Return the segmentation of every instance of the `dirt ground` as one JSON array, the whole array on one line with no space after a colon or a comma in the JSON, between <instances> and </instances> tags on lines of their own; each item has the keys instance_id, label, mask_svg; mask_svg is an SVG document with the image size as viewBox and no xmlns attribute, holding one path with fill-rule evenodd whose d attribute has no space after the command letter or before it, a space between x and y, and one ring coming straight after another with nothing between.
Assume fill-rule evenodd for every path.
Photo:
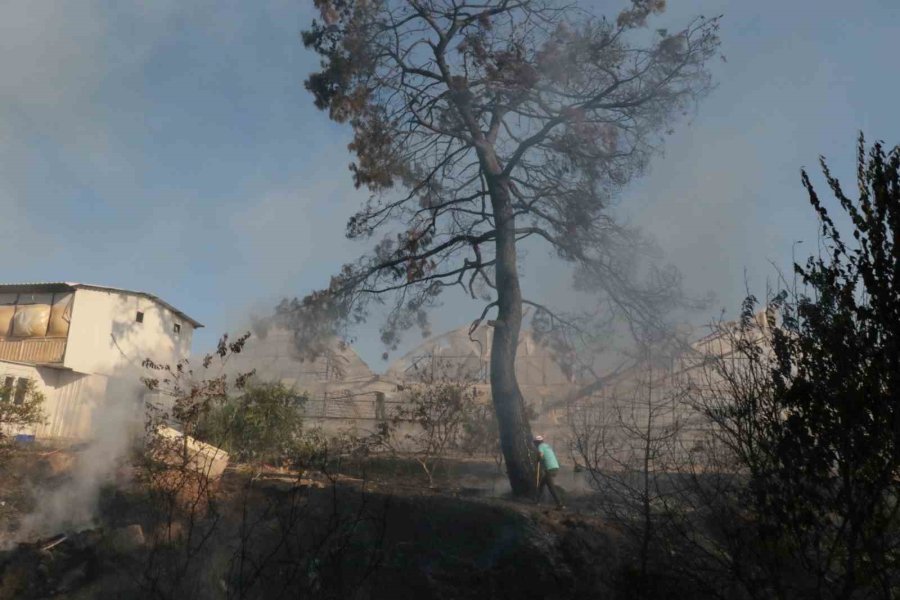
<instances>
[{"instance_id":1,"label":"dirt ground","mask_svg":"<svg viewBox=\"0 0 900 600\"><path fill-rule=\"evenodd\" d=\"M207 598L417 598L562 598L595 597L612 587L621 561L618 530L589 513L584 495L570 495L570 509L560 511L543 506L509 500L486 473L496 464L457 464L447 469L430 490L413 467L377 463L344 465L344 473L327 475L230 467L217 487L214 503L200 511L178 507L172 510L128 487L106 490L95 522L43 539L24 540L0 553L0 600L19 598L102 598L106 597ZM41 486L61 485L74 458L65 451L36 448L7 455L0 472L0 531L14 535L17 520L33 508Z\"/></svg>"},{"instance_id":2,"label":"dirt ground","mask_svg":"<svg viewBox=\"0 0 900 600\"><path fill-rule=\"evenodd\" d=\"M49 489L61 484L68 476L76 459L78 448L62 448L51 446L28 445L0 448L0 549L5 541L12 537L20 518L34 509L35 503L39 498L41 490Z\"/></svg>"}]
</instances>

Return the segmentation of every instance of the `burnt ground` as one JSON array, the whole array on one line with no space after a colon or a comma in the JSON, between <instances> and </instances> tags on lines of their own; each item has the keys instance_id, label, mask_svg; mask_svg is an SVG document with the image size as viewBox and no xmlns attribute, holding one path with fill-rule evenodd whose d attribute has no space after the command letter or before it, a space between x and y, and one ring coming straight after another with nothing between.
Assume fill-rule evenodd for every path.
<instances>
[{"instance_id":1,"label":"burnt ground","mask_svg":"<svg viewBox=\"0 0 900 600\"><path fill-rule=\"evenodd\" d=\"M477 472L482 466L461 467L468 477L449 469L436 490L423 486L414 469L385 465L347 465L347 474L298 478L293 472L256 473L231 467L222 479L214 505L170 508L132 488L108 489L102 498L97 522L49 538L28 540L0 553L0 600L19 598L298 598L422 599L435 598L573 598L605 596L620 585L623 546L617 529L578 506L562 511L490 496ZM65 458L57 457L58 465L47 465L48 455L30 455L5 464L2 494L15 508L0 514L0 528L15 529L16 512L29 509L28 489L15 496L12 483L32 489L40 483L58 485L65 479Z\"/></svg>"},{"instance_id":2,"label":"burnt ground","mask_svg":"<svg viewBox=\"0 0 900 600\"><path fill-rule=\"evenodd\" d=\"M0 549L13 533L21 516L33 510L43 490L50 489L63 484L68 478L77 455L77 448L64 449L52 446L30 445L21 446L13 445L0 448Z\"/></svg>"}]
</instances>

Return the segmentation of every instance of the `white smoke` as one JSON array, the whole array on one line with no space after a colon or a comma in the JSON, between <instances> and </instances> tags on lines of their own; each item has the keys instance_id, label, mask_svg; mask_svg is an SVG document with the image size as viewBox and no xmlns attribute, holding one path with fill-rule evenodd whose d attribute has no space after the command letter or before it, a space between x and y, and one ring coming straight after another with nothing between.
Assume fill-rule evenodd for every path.
<instances>
[{"instance_id":1,"label":"white smoke","mask_svg":"<svg viewBox=\"0 0 900 600\"><path fill-rule=\"evenodd\" d=\"M91 414L92 435L89 441L75 448L75 462L60 486L48 488L38 488L33 490L36 507L34 511L23 518L11 542L30 540L53 534L84 529L97 525L100 495L104 486L111 484L121 485L128 474L129 452L136 437L140 433L144 414L142 399L145 390L136 373L128 372L109 378L105 395L93 399Z\"/></svg>"}]
</instances>

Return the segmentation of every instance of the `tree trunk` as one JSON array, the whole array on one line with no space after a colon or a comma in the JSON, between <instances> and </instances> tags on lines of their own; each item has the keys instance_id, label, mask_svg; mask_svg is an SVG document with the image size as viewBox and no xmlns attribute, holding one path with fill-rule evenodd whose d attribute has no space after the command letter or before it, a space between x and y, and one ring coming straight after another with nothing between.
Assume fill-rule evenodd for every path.
<instances>
[{"instance_id":1,"label":"tree trunk","mask_svg":"<svg viewBox=\"0 0 900 600\"><path fill-rule=\"evenodd\" d=\"M491 141L487 140L472 111L471 95L465 87L460 88L458 80L450 77L441 47L435 50L437 60L460 116L472 136L490 198L496 231L495 282L497 293L498 315L495 322L491 351L491 393L498 424L502 452L507 465L507 473L514 496L524 496L536 492L534 455L531 431L515 372L515 362L522 317L522 299L517 268L515 225L508 176L504 172Z\"/></svg>"},{"instance_id":2,"label":"tree trunk","mask_svg":"<svg viewBox=\"0 0 900 600\"><path fill-rule=\"evenodd\" d=\"M495 267L498 309L498 314L494 327L491 354L490 377L492 398L497 417L502 452L506 461L508 478L514 495L523 496L535 493L535 465L530 424L527 418L524 402L516 377L515 366L516 354L522 320L522 299L517 268L515 222L509 196L508 182L494 177L488 177L488 185L491 196L497 231L496 242L496 263Z\"/></svg>"}]
</instances>

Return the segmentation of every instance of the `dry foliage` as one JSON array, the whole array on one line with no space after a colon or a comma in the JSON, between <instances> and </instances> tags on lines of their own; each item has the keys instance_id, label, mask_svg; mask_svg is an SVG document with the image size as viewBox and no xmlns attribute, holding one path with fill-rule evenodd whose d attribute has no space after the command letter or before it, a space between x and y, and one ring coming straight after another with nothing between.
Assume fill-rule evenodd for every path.
<instances>
[{"instance_id":1,"label":"dry foliage","mask_svg":"<svg viewBox=\"0 0 900 600\"><path fill-rule=\"evenodd\" d=\"M353 129L351 169L355 183L372 191L372 197L346 224L349 238L374 239L372 251L342 268L325 289L279 306L279 317L297 332L300 349L313 352L323 349L320 340L338 336L368 316L372 305L388 304L382 339L388 348L396 348L403 331L415 327L428 331L427 310L438 302L447 288L457 288L485 305L473 328L496 309L491 354L492 396L511 485L519 495L534 491L530 428L513 366L525 305L532 304L543 317L553 310L523 296L517 271L518 247L542 245L574 269L580 286L593 292L602 306L637 320L655 320L660 299L680 297L678 276L670 270L637 268L648 253L648 243L634 230L616 221L611 210L620 190L641 173L671 127L711 86L705 65L718 48L717 20L698 18L672 34L660 28L653 37L634 32L664 8L664 2L636 0L614 20L599 18L574 5L544 0L502 1L494 3L316 0L321 16L303 33L304 43L322 57L321 68L306 80L317 106ZM555 326L568 320L552 317Z\"/></svg>"}]
</instances>

